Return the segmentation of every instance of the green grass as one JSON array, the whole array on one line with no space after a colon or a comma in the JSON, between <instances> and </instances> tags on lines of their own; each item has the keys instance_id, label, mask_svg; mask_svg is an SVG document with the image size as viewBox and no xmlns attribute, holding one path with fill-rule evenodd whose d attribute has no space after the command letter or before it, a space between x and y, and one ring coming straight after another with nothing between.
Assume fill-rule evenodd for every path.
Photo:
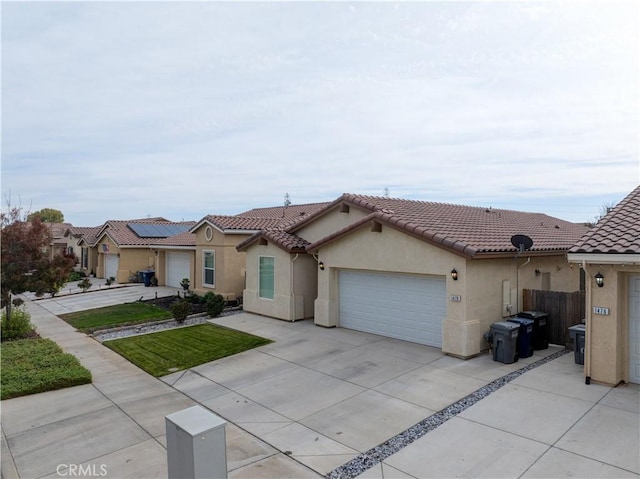
<instances>
[{"instance_id":1,"label":"green grass","mask_svg":"<svg viewBox=\"0 0 640 479\"><path fill-rule=\"evenodd\" d=\"M270 343L270 340L245 333L209 324L198 325L149 334L107 341L103 344L121 355L142 369L157 377L165 375L178 370L182 370Z\"/></svg>"},{"instance_id":2,"label":"green grass","mask_svg":"<svg viewBox=\"0 0 640 479\"><path fill-rule=\"evenodd\" d=\"M91 373L79 363L75 357L62 351L56 343L50 340L39 338L2 342L1 367L2 371L1 380L1 400L84 384L91 383Z\"/></svg>"},{"instance_id":3,"label":"green grass","mask_svg":"<svg viewBox=\"0 0 640 479\"><path fill-rule=\"evenodd\" d=\"M153 305L141 302L135 302L95 309L60 315L61 318L79 330L86 332L92 332L104 328L129 325L155 320L169 319L173 317L170 312L157 307Z\"/></svg>"}]
</instances>

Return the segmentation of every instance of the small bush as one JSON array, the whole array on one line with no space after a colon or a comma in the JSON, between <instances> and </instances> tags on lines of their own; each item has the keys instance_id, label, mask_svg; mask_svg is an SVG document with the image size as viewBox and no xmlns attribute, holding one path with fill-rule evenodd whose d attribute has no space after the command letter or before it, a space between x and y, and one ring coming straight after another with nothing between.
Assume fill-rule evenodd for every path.
<instances>
[{"instance_id":1,"label":"small bush","mask_svg":"<svg viewBox=\"0 0 640 479\"><path fill-rule=\"evenodd\" d=\"M68 279L68 282L72 282L79 281L83 280L86 276L85 272L79 271L72 271Z\"/></svg>"},{"instance_id":2,"label":"small bush","mask_svg":"<svg viewBox=\"0 0 640 479\"><path fill-rule=\"evenodd\" d=\"M86 292L92 285L88 278L85 278L77 284L78 288L82 289L83 292Z\"/></svg>"},{"instance_id":3,"label":"small bush","mask_svg":"<svg viewBox=\"0 0 640 479\"><path fill-rule=\"evenodd\" d=\"M203 295L201 300L203 304L205 304L209 301L215 298L216 295L217 294L211 291L208 291Z\"/></svg>"},{"instance_id":4,"label":"small bush","mask_svg":"<svg viewBox=\"0 0 640 479\"><path fill-rule=\"evenodd\" d=\"M175 319L179 323L183 323L187 317L191 312L191 307L192 309L191 302L187 299L183 299L178 301L177 301L170 306L171 311Z\"/></svg>"},{"instance_id":5,"label":"small bush","mask_svg":"<svg viewBox=\"0 0 640 479\"><path fill-rule=\"evenodd\" d=\"M11 313L11 319L7 322L6 313L3 309L2 314L0 331L1 335L1 341L24 339L30 336L33 332L34 328L30 320L31 318L29 313L22 309L14 306Z\"/></svg>"},{"instance_id":6,"label":"small bush","mask_svg":"<svg viewBox=\"0 0 640 479\"><path fill-rule=\"evenodd\" d=\"M207 314L211 317L216 317L220 315L224 309L225 303L224 297L219 294L215 294L206 301L206 306Z\"/></svg>"}]
</instances>

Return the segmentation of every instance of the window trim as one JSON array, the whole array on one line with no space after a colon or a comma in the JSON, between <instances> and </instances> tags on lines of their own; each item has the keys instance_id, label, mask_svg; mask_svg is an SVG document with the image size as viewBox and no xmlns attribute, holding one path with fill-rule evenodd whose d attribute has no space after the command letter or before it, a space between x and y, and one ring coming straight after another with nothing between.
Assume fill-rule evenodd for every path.
<instances>
[{"instance_id":1,"label":"window trim","mask_svg":"<svg viewBox=\"0 0 640 479\"><path fill-rule=\"evenodd\" d=\"M215 265L215 250L203 250L202 261L202 286L205 288L215 288L216 279L215 270L216 270ZM212 270L213 274L213 283L206 283L206 276L207 270ZM206 260L207 254L211 254L213 258L213 267L206 267Z\"/></svg>"},{"instance_id":2,"label":"window trim","mask_svg":"<svg viewBox=\"0 0 640 479\"><path fill-rule=\"evenodd\" d=\"M275 257L270 255L259 255L258 258L258 298L266 300L273 300L275 297ZM270 258L272 261L272 282L271 297L262 295L263 291L261 285L262 277L261 264L261 260L264 258Z\"/></svg>"}]
</instances>

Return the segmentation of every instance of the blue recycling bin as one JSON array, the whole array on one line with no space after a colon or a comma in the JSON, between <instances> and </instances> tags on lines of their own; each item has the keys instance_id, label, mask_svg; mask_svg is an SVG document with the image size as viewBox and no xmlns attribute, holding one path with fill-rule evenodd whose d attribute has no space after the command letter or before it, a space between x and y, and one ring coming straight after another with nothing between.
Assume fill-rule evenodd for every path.
<instances>
[{"instance_id":1,"label":"blue recycling bin","mask_svg":"<svg viewBox=\"0 0 640 479\"><path fill-rule=\"evenodd\" d=\"M517 317L530 319L534 320L532 338L532 343L534 350L540 350L547 349L549 345L549 339L548 341L549 334L548 327L549 313L538 311L523 311L518 313Z\"/></svg>"},{"instance_id":2,"label":"blue recycling bin","mask_svg":"<svg viewBox=\"0 0 640 479\"><path fill-rule=\"evenodd\" d=\"M151 280L155 273L153 270L146 270L141 272L143 280L145 287L150 287L151 285Z\"/></svg>"},{"instance_id":3,"label":"blue recycling bin","mask_svg":"<svg viewBox=\"0 0 640 479\"><path fill-rule=\"evenodd\" d=\"M513 317L506 320L510 322L519 324L520 326L518 337L517 346L518 354L519 358L527 358L532 356L534 351L533 344L533 334L534 320L529 318L517 317Z\"/></svg>"}]
</instances>

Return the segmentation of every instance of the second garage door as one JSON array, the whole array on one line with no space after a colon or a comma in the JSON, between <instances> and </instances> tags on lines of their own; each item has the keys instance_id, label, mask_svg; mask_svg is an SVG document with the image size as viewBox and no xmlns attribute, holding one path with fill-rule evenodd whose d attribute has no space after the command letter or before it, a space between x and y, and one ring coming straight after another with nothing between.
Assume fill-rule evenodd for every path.
<instances>
[{"instance_id":1,"label":"second garage door","mask_svg":"<svg viewBox=\"0 0 640 479\"><path fill-rule=\"evenodd\" d=\"M181 287L180 283L183 278L191 278L190 269L190 263L191 253L174 253L168 252L166 255L166 286Z\"/></svg>"},{"instance_id":2,"label":"second garage door","mask_svg":"<svg viewBox=\"0 0 640 479\"><path fill-rule=\"evenodd\" d=\"M442 346L442 324L446 314L446 284L444 278L386 273L375 273L344 270L339 273L339 304L340 326L361 331L437 347Z\"/></svg>"}]
</instances>

